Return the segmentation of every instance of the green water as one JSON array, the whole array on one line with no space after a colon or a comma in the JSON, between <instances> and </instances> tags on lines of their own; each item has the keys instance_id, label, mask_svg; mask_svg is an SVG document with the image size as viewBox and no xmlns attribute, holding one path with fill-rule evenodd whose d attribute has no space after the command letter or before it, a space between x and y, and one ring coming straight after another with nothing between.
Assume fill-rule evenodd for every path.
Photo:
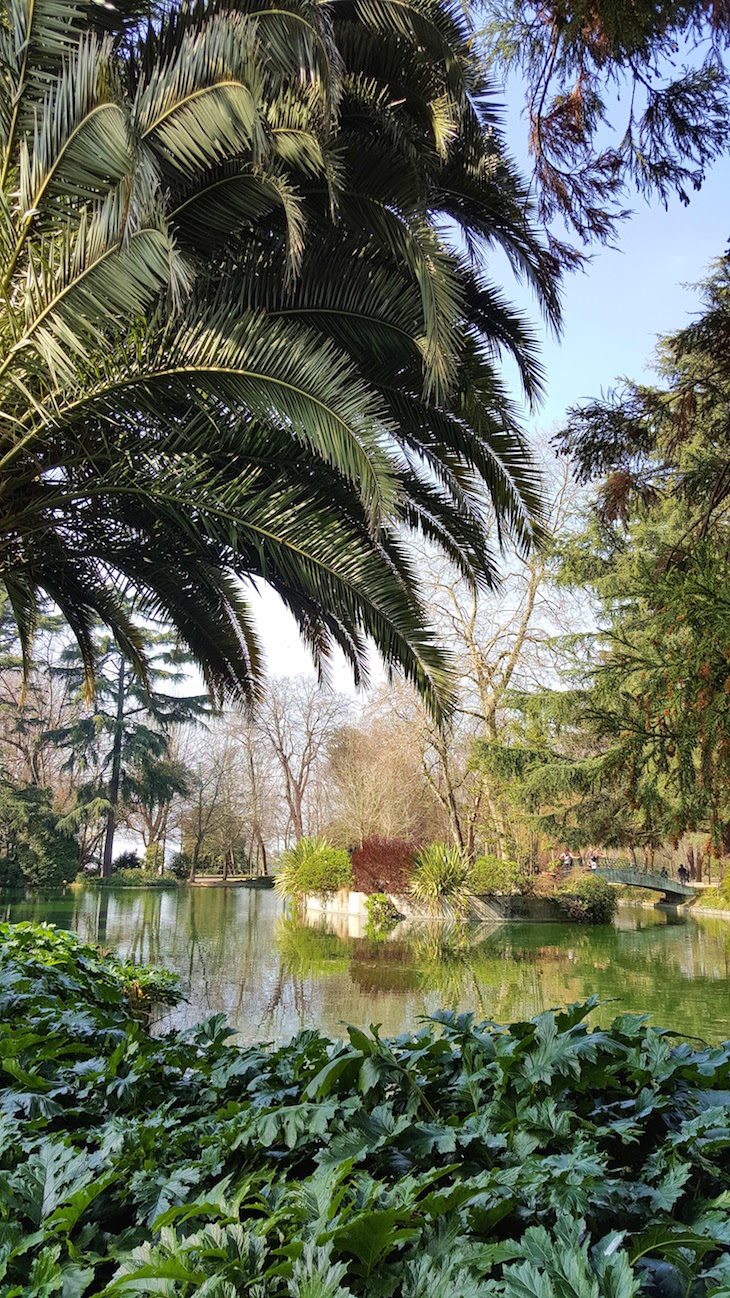
<instances>
[{"instance_id":1,"label":"green water","mask_svg":"<svg viewBox=\"0 0 730 1298\"><path fill-rule=\"evenodd\" d=\"M77 931L82 937L142 961L163 965L180 973L187 1000L159 1025L183 1026L222 1010L244 1039L284 1040L309 1025L339 1036L343 1024L381 1023L385 1033L397 1033L440 1006L475 1010L479 1016L504 1021L528 1017L544 1008L584 998L594 992L613 1003L600 1012L602 1019L624 1010L652 1013L657 1023L711 1041L730 1038L730 922L703 918L673 921L666 913L624 906L615 925L595 929L555 924L510 924L495 928L470 927L464 936L436 925L400 926L385 943L346 935L346 921L340 933L295 922L274 892L248 889L182 888L174 891L126 890L111 893L89 888L46 897L3 897L0 918L43 920Z\"/></svg>"}]
</instances>

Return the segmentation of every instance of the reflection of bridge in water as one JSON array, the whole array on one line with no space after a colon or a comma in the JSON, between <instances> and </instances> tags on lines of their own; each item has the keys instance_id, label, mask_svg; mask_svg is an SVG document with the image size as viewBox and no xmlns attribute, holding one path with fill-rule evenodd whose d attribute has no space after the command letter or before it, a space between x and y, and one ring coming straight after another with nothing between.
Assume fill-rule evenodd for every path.
<instances>
[{"instance_id":1,"label":"reflection of bridge in water","mask_svg":"<svg viewBox=\"0 0 730 1298\"><path fill-rule=\"evenodd\" d=\"M663 893L662 902L671 905L687 904L696 899L697 893L691 885L682 883L659 873L625 868L603 868L594 872L610 883L642 888Z\"/></svg>"}]
</instances>

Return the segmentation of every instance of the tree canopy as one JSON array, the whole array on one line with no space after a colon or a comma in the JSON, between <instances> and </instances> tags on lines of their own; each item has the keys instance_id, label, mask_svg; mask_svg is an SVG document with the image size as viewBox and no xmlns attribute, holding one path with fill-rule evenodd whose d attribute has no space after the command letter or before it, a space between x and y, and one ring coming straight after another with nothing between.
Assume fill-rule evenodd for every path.
<instances>
[{"instance_id":1,"label":"tree canopy","mask_svg":"<svg viewBox=\"0 0 730 1298\"><path fill-rule=\"evenodd\" d=\"M595 496L580 533L561 542L562 580L584 587L595 596L598 622L590 647L591 663L574 679L585 688L557 697L584 749L565 747L566 728L544 730L534 763L523 752L518 762L528 771L525 794L555 794L563 815L578 803L583 841L611 842L611 832L598 832L590 814L591 798L604 818L618 796L624 809L615 819L613 838L652 847L667 839L676 844L685 833L703 832L709 854L723 859L730 851L730 644L728 640L730 440L727 340L730 329L730 266L722 260L704 287L703 311L692 325L663 339L657 357L660 382L653 385L627 384L575 410L556 442L571 457L582 480L594 484Z\"/></svg>"},{"instance_id":2,"label":"tree canopy","mask_svg":"<svg viewBox=\"0 0 730 1298\"><path fill-rule=\"evenodd\" d=\"M483 34L488 59L504 72L519 71L524 81L529 140L540 196L540 212L548 223L558 218L583 242L610 240L623 216L632 191L667 202L673 194L687 204L691 191L700 189L709 165L727 149L730 100L727 60L730 14L726 5L668 0L597 0L549 0L548 5L529 0L501 0L482 9L486 19Z\"/></svg>"},{"instance_id":3,"label":"tree canopy","mask_svg":"<svg viewBox=\"0 0 730 1298\"><path fill-rule=\"evenodd\" d=\"M559 314L554 262L536 231L525 188L504 153L491 87L480 66L468 17L443 0L321 6L302 0L245 0L234 9L218 0L195 0L141 16L135 0L100 6L85 0L4 0L0 28L0 475L0 570L28 655L41 591L56 603L77 636L90 679L94 673L93 618L109 625L128 661L146 670L141 624L148 616L174 624L216 697L257 695L263 664L245 586L263 580L292 611L322 673L333 646L342 648L358 680L367 675L366 641L416 684L437 713L448 698L448 662L427 624L403 530L415 529L444 550L472 580L491 581L496 568L482 525L488 508L524 547L533 541L540 514L539 481L499 369L501 352L515 357L528 398L538 397L542 380L533 331L490 278L490 250L500 247L554 324Z\"/></svg>"}]
</instances>

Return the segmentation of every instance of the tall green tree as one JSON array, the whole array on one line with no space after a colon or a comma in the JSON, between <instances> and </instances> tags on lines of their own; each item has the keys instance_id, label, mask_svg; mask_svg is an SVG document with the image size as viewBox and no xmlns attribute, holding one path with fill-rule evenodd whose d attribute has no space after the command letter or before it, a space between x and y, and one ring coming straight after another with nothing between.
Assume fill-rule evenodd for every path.
<instances>
[{"instance_id":1,"label":"tall green tree","mask_svg":"<svg viewBox=\"0 0 730 1298\"><path fill-rule=\"evenodd\" d=\"M598 597L599 625L595 652L600 657L586 701L586 718L603 741L605 779L623 789L649 840L678 840L685 832L704 831L711 854L723 860L730 852L730 518L730 367L727 344L730 333L730 263L725 258L705 285L703 311L695 324L664 339L657 355L662 382L653 386L623 385L604 399L576 409L558 440L561 450L571 456L582 481L595 484L595 506L583 532L564 548L565 579L585 584Z\"/></svg>"},{"instance_id":2,"label":"tall green tree","mask_svg":"<svg viewBox=\"0 0 730 1298\"><path fill-rule=\"evenodd\" d=\"M93 648L96 666L96 687L89 705L80 709L67 725L53 732L54 741L69 752L68 764L90 776L97 796L106 801L106 824L102 857L102 877L111 876L115 837L122 798L140 799L149 810L185 789L184 776L169 754L170 729L206 714L207 698L174 691L184 684L188 659L165 634L148 631L147 670L144 681L110 635L99 634ZM84 666L77 649L68 649L56 671L69 677L81 702L84 692Z\"/></svg>"},{"instance_id":3,"label":"tall green tree","mask_svg":"<svg viewBox=\"0 0 730 1298\"><path fill-rule=\"evenodd\" d=\"M79 867L79 851L75 837L73 820L63 816L53 807L51 790L37 785L16 783L0 776L0 884L4 886L55 886L73 880Z\"/></svg>"},{"instance_id":4,"label":"tall green tree","mask_svg":"<svg viewBox=\"0 0 730 1298\"><path fill-rule=\"evenodd\" d=\"M490 278L490 252L499 247L554 324L559 310L553 261L536 235L526 191L504 153L491 88L479 65L469 18L444 0L321 5L304 0L191 0L140 13L135 0L99 5L89 0L2 0L0 34L0 569L28 654L41 590L59 606L78 639L89 679L96 668L91 622L99 617L114 633L126 660L145 672L141 618L167 619L190 648L214 696L256 696L263 667L245 586L260 579L281 594L323 672L333 646L340 646L358 679L367 672L367 642L414 681L437 713L449 697L448 662L429 628L402 533L415 528L440 547L477 583L491 580L496 566L482 527L485 507L527 547L541 509L537 475L500 376L500 353L515 357L530 400L540 393L534 333ZM135 591L135 618L120 591Z\"/></svg>"}]
</instances>

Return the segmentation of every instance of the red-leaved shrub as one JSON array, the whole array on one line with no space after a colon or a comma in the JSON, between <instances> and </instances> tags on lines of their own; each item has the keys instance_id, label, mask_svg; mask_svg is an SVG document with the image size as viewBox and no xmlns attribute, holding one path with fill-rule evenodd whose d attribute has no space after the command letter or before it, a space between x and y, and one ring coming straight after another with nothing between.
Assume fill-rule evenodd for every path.
<instances>
[{"instance_id":1,"label":"red-leaved shrub","mask_svg":"<svg viewBox=\"0 0 730 1298\"><path fill-rule=\"evenodd\" d=\"M365 840L352 854L353 890L370 894L379 892L392 893L404 893L409 890L414 864L414 856L419 847L418 843L400 839L390 839L374 836Z\"/></svg>"}]
</instances>

